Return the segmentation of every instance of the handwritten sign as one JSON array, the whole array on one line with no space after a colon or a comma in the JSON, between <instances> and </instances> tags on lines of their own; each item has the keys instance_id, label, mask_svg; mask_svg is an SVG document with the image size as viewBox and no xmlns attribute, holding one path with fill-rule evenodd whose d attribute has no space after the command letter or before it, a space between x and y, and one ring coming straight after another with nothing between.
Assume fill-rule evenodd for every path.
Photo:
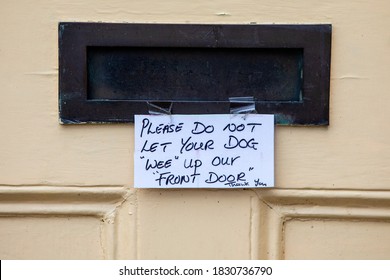
<instances>
[{"instance_id":1,"label":"handwritten sign","mask_svg":"<svg viewBox=\"0 0 390 280\"><path fill-rule=\"evenodd\" d=\"M274 115L265 115L251 114L249 115L162 115L158 116L146 115L135 115L135 188L249 188L274 187Z\"/></svg>"}]
</instances>

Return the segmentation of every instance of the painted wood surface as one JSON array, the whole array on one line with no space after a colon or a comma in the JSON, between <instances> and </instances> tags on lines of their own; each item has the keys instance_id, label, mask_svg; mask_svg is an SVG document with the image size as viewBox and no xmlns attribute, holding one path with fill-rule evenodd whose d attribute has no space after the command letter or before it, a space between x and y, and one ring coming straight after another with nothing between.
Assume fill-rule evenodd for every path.
<instances>
[{"instance_id":1,"label":"painted wood surface","mask_svg":"<svg viewBox=\"0 0 390 280\"><path fill-rule=\"evenodd\" d=\"M168 0L124 1L67 1L1 1L0 18L0 130L0 258L88 258L203 259L298 258L390 258L388 243L389 228L390 154L390 93L390 32L390 3L384 0L366 1L339 0L313 1L301 0L292 2L263 0L193 1ZM273 24L325 23L333 25L330 104L330 126L326 128L277 127L275 134L275 190L268 192L244 190L133 190L133 161L134 145L132 125L108 125L60 126L58 119L58 25L60 21L80 21L178 23L216 23L249 24L253 22ZM55 242L63 231L64 243ZM346 240L345 231L351 231L350 239ZM105 219L110 212L115 219ZM379 243L384 246L371 245L371 241ZM355 246L362 245L357 253Z\"/></svg>"}]
</instances>

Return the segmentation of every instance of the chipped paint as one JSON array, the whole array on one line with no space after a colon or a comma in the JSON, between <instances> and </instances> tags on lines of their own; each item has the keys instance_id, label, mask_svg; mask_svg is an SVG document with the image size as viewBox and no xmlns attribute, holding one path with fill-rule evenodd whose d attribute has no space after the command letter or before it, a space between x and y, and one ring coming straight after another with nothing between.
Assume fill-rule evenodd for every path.
<instances>
[{"instance_id":1,"label":"chipped paint","mask_svg":"<svg viewBox=\"0 0 390 280\"><path fill-rule=\"evenodd\" d=\"M215 14L218 16L231 16L231 14L226 12L220 12Z\"/></svg>"}]
</instances>

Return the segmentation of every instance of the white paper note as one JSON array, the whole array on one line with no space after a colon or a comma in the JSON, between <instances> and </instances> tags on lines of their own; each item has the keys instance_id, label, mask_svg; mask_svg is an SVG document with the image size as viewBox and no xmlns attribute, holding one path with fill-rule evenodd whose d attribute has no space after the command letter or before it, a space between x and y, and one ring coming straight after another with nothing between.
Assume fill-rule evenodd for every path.
<instances>
[{"instance_id":1,"label":"white paper note","mask_svg":"<svg viewBox=\"0 0 390 280\"><path fill-rule=\"evenodd\" d=\"M135 115L135 148L134 187L139 188L257 188L274 186L274 116L254 114L244 115L228 115Z\"/></svg>"}]
</instances>

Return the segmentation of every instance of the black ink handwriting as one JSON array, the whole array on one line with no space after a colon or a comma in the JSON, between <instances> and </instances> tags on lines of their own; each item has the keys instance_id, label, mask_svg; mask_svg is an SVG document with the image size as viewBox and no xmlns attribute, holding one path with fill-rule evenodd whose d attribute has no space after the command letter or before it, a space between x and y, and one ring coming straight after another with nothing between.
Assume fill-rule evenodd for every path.
<instances>
[{"instance_id":1,"label":"black ink handwriting","mask_svg":"<svg viewBox=\"0 0 390 280\"><path fill-rule=\"evenodd\" d=\"M156 151L159 146L163 147L163 152L165 152L168 145L172 144L172 142L167 142L163 143L155 142L148 146L148 140L145 140L144 144L141 150L141 153L146 152L152 152L152 153Z\"/></svg>"},{"instance_id":2,"label":"black ink handwriting","mask_svg":"<svg viewBox=\"0 0 390 280\"><path fill-rule=\"evenodd\" d=\"M229 157L223 158L225 157L215 156L211 163L214 166L224 165L228 165L232 166L237 159L241 157L239 156L233 157Z\"/></svg>"},{"instance_id":3,"label":"black ink handwriting","mask_svg":"<svg viewBox=\"0 0 390 280\"><path fill-rule=\"evenodd\" d=\"M260 126L263 124L259 123L249 123L246 125L251 126L252 126L251 132L253 132L256 126Z\"/></svg>"},{"instance_id":4,"label":"black ink handwriting","mask_svg":"<svg viewBox=\"0 0 390 280\"><path fill-rule=\"evenodd\" d=\"M152 134L164 134L168 133L179 132L181 131L183 127L183 123L175 124L164 124L162 123L158 125L153 127L153 123L147 118L142 119L142 126L140 135L141 139L145 131L147 135Z\"/></svg>"},{"instance_id":5,"label":"black ink handwriting","mask_svg":"<svg viewBox=\"0 0 390 280\"><path fill-rule=\"evenodd\" d=\"M191 181L194 183L196 179L196 177L200 175L201 174L181 175L177 175L173 174L170 172L166 172L162 173L159 173L159 177L154 181L157 181L160 187L163 183L165 186L174 185L182 185L183 183L187 183Z\"/></svg>"},{"instance_id":6,"label":"black ink handwriting","mask_svg":"<svg viewBox=\"0 0 390 280\"><path fill-rule=\"evenodd\" d=\"M255 187L260 186L265 186L266 188L267 184L262 182L258 179L256 179L255 181L254 179Z\"/></svg>"},{"instance_id":7,"label":"black ink handwriting","mask_svg":"<svg viewBox=\"0 0 390 280\"><path fill-rule=\"evenodd\" d=\"M183 138L181 138L181 144L182 146L180 150L181 155L185 149L185 151L198 150L211 150L215 148L213 146L214 142L213 140L209 140L204 143L202 142L190 142L190 141L192 137L190 135L185 142Z\"/></svg>"},{"instance_id":8,"label":"black ink handwriting","mask_svg":"<svg viewBox=\"0 0 390 280\"><path fill-rule=\"evenodd\" d=\"M231 132L240 132L244 130L245 130L246 126L251 126L251 132L253 132L255 128L256 127L262 125L261 123L249 123L245 125L246 124L238 124L238 125L234 123L228 123L223 129L223 131L228 130Z\"/></svg>"},{"instance_id":9,"label":"black ink handwriting","mask_svg":"<svg viewBox=\"0 0 390 280\"><path fill-rule=\"evenodd\" d=\"M145 170L153 169L157 169L168 168L170 167L172 163L172 159L170 159L165 161L159 160L161 161L154 160L156 159L152 160L147 159L147 160L145 164Z\"/></svg>"},{"instance_id":10,"label":"black ink handwriting","mask_svg":"<svg viewBox=\"0 0 390 280\"><path fill-rule=\"evenodd\" d=\"M257 150L256 144L257 146L258 144L258 142L257 141L256 143L254 138L249 139L251 140L241 139L239 140L238 138L232 135L230 135L229 138L228 143L223 146L227 149L234 149L238 147L243 149L248 148L252 149Z\"/></svg>"},{"instance_id":11,"label":"black ink handwriting","mask_svg":"<svg viewBox=\"0 0 390 280\"><path fill-rule=\"evenodd\" d=\"M193 134L201 134L205 132L206 133L212 133L214 130L214 126L212 125L204 125L203 123L199 122L194 122L195 128L190 132Z\"/></svg>"},{"instance_id":12,"label":"black ink handwriting","mask_svg":"<svg viewBox=\"0 0 390 280\"><path fill-rule=\"evenodd\" d=\"M208 179L205 180L206 183L211 184L219 182L221 183L230 184L228 183L244 182L246 181L244 172L241 172L236 175L231 174L229 175L221 174L223 175L218 175L217 173L213 172L209 172L209 176Z\"/></svg>"}]
</instances>

